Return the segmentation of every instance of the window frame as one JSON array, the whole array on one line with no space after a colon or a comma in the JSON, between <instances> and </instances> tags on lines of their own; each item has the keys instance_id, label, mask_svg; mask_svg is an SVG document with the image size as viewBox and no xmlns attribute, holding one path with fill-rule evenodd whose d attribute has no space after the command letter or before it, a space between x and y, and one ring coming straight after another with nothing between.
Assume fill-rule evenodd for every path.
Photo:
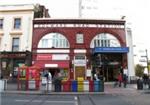
<instances>
[{"instance_id":1,"label":"window frame","mask_svg":"<svg viewBox=\"0 0 150 105\"><path fill-rule=\"evenodd\" d=\"M16 30L21 30L22 24L22 18L20 17L14 17L13 22L13 29ZM19 19L20 19L20 26L18 26L20 27L16 26L16 21L14 20Z\"/></svg>"},{"instance_id":2,"label":"window frame","mask_svg":"<svg viewBox=\"0 0 150 105\"><path fill-rule=\"evenodd\" d=\"M59 33L51 32L53 33L50 33L46 35L41 38L38 44L38 48L70 48L70 45L68 40L63 34ZM48 46L46 46L44 47L42 43L43 43L43 39L48 39Z\"/></svg>"},{"instance_id":3,"label":"window frame","mask_svg":"<svg viewBox=\"0 0 150 105\"><path fill-rule=\"evenodd\" d=\"M19 51L20 47L20 37L12 37L12 52L16 52ZM14 45L14 39L18 39L19 41L18 40L18 45ZM17 50L14 49L18 48L17 49Z\"/></svg>"},{"instance_id":4,"label":"window frame","mask_svg":"<svg viewBox=\"0 0 150 105\"><path fill-rule=\"evenodd\" d=\"M76 36L76 43L79 44L84 44L84 34L82 33L77 33Z\"/></svg>"},{"instance_id":5,"label":"window frame","mask_svg":"<svg viewBox=\"0 0 150 105\"><path fill-rule=\"evenodd\" d=\"M2 28L0 23L0 30L3 30L4 26L4 18L0 18L1 21L2 19Z\"/></svg>"}]
</instances>

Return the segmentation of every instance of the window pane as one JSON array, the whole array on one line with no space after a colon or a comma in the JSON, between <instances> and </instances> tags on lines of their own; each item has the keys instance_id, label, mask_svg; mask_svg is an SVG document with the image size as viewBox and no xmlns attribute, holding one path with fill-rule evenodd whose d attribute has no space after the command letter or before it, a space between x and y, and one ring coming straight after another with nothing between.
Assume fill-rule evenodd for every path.
<instances>
[{"instance_id":1,"label":"window pane","mask_svg":"<svg viewBox=\"0 0 150 105\"><path fill-rule=\"evenodd\" d=\"M15 18L14 21L14 29L20 29L21 25L21 19L19 18Z\"/></svg>"},{"instance_id":2,"label":"window pane","mask_svg":"<svg viewBox=\"0 0 150 105\"><path fill-rule=\"evenodd\" d=\"M44 36L40 41L38 45L38 48L53 48L51 47L58 48L69 48L69 43L67 39L62 35L58 33L51 33L49 34ZM48 40L48 44L45 45L41 43L44 43L42 41L43 39L47 39Z\"/></svg>"},{"instance_id":3,"label":"window pane","mask_svg":"<svg viewBox=\"0 0 150 105\"><path fill-rule=\"evenodd\" d=\"M75 58L77 60L84 60L85 59L85 55L76 55Z\"/></svg>"},{"instance_id":4,"label":"window pane","mask_svg":"<svg viewBox=\"0 0 150 105\"><path fill-rule=\"evenodd\" d=\"M12 45L12 51L19 51L19 38L13 38Z\"/></svg>"},{"instance_id":5,"label":"window pane","mask_svg":"<svg viewBox=\"0 0 150 105\"><path fill-rule=\"evenodd\" d=\"M0 29L3 29L3 19L0 19Z\"/></svg>"},{"instance_id":6,"label":"window pane","mask_svg":"<svg viewBox=\"0 0 150 105\"><path fill-rule=\"evenodd\" d=\"M83 38L83 34L79 33L76 35L76 43L82 44L84 40Z\"/></svg>"},{"instance_id":7,"label":"window pane","mask_svg":"<svg viewBox=\"0 0 150 105\"><path fill-rule=\"evenodd\" d=\"M96 47L120 47L121 46L119 41L116 37L111 34L107 33L101 33L103 34L99 34L95 37L93 39L90 46L91 48Z\"/></svg>"},{"instance_id":8,"label":"window pane","mask_svg":"<svg viewBox=\"0 0 150 105\"><path fill-rule=\"evenodd\" d=\"M48 39L42 39L42 45L43 47L47 47L48 45Z\"/></svg>"}]
</instances>

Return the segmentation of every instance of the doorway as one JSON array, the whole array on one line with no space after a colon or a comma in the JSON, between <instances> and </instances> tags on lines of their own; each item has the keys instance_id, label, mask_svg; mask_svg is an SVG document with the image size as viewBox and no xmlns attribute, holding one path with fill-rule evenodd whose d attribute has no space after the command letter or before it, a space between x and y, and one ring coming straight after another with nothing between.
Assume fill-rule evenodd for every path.
<instances>
[{"instance_id":1,"label":"doorway","mask_svg":"<svg viewBox=\"0 0 150 105\"><path fill-rule=\"evenodd\" d=\"M75 79L77 80L79 78L83 78L84 80L85 74L85 66L76 66L75 69Z\"/></svg>"},{"instance_id":2,"label":"doorway","mask_svg":"<svg viewBox=\"0 0 150 105\"><path fill-rule=\"evenodd\" d=\"M104 80L108 82L109 81L114 81L117 77L118 74L120 70L120 68L122 64L122 62L123 54L119 53L98 53L100 54L95 54L94 57L93 62L96 62L93 64L95 64L94 66L102 71L101 73L103 76Z\"/></svg>"}]
</instances>

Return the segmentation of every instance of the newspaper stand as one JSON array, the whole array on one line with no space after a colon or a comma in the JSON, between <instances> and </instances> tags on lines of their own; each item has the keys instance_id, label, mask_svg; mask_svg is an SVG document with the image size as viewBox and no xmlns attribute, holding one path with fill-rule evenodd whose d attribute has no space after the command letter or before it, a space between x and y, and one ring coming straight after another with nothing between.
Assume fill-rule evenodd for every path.
<instances>
[{"instance_id":1,"label":"newspaper stand","mask_svg":"<svg viewBox=\"0 0 150 105\"><path fill-rule=\"evenodd\" d=\"M28 76L28 82L27 80L28 84L28 89L34 89L39 90L40 84L40 68L35 66L32 66L28 68L29 72L27 73L30 73L26 76Z\"/></svg>"},{"instance_id":2,"label":"newspaper stand","mask_svg":"<svg viewBox=\"0 0 150 105\"><path fill-rule=\"evenodd\" d=\"M20 67L19 66L18 73L18 90L22 89L25 90L34 89L38 90L39 89L40 79L40 68L33 66L30 67L24 66Z\"/></svg>"}]
</instances>

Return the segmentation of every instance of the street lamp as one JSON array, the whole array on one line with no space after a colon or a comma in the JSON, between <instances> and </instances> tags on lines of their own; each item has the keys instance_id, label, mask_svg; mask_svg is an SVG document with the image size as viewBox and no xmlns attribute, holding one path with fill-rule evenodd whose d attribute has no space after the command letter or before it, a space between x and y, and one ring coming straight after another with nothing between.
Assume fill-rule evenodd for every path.
<instances>
[{"instance_id":1,"label":"street lamp","mask_svg":"<svg viewBox=\"0 0 150 105\"><path fill-rule=\"evenodd\" d=\"M147 66L148 74L149 76L149 67L148 56L147 49L145 50L146 52L146 60Z\"/></svg>"},{"instance_id":2,"label":"street lamp","mask_svg":"<svg viewBox=\"0 0 150 105\"><path fill-rule=\"evenodd\" d=\"M140 57L145 57L146 58L146 62L148 73L149 75L149 68L148 64L149 66L148 57L147 49L145 49L145 53L147 53L143 56Z\"/></svg>"}]
</instances>

